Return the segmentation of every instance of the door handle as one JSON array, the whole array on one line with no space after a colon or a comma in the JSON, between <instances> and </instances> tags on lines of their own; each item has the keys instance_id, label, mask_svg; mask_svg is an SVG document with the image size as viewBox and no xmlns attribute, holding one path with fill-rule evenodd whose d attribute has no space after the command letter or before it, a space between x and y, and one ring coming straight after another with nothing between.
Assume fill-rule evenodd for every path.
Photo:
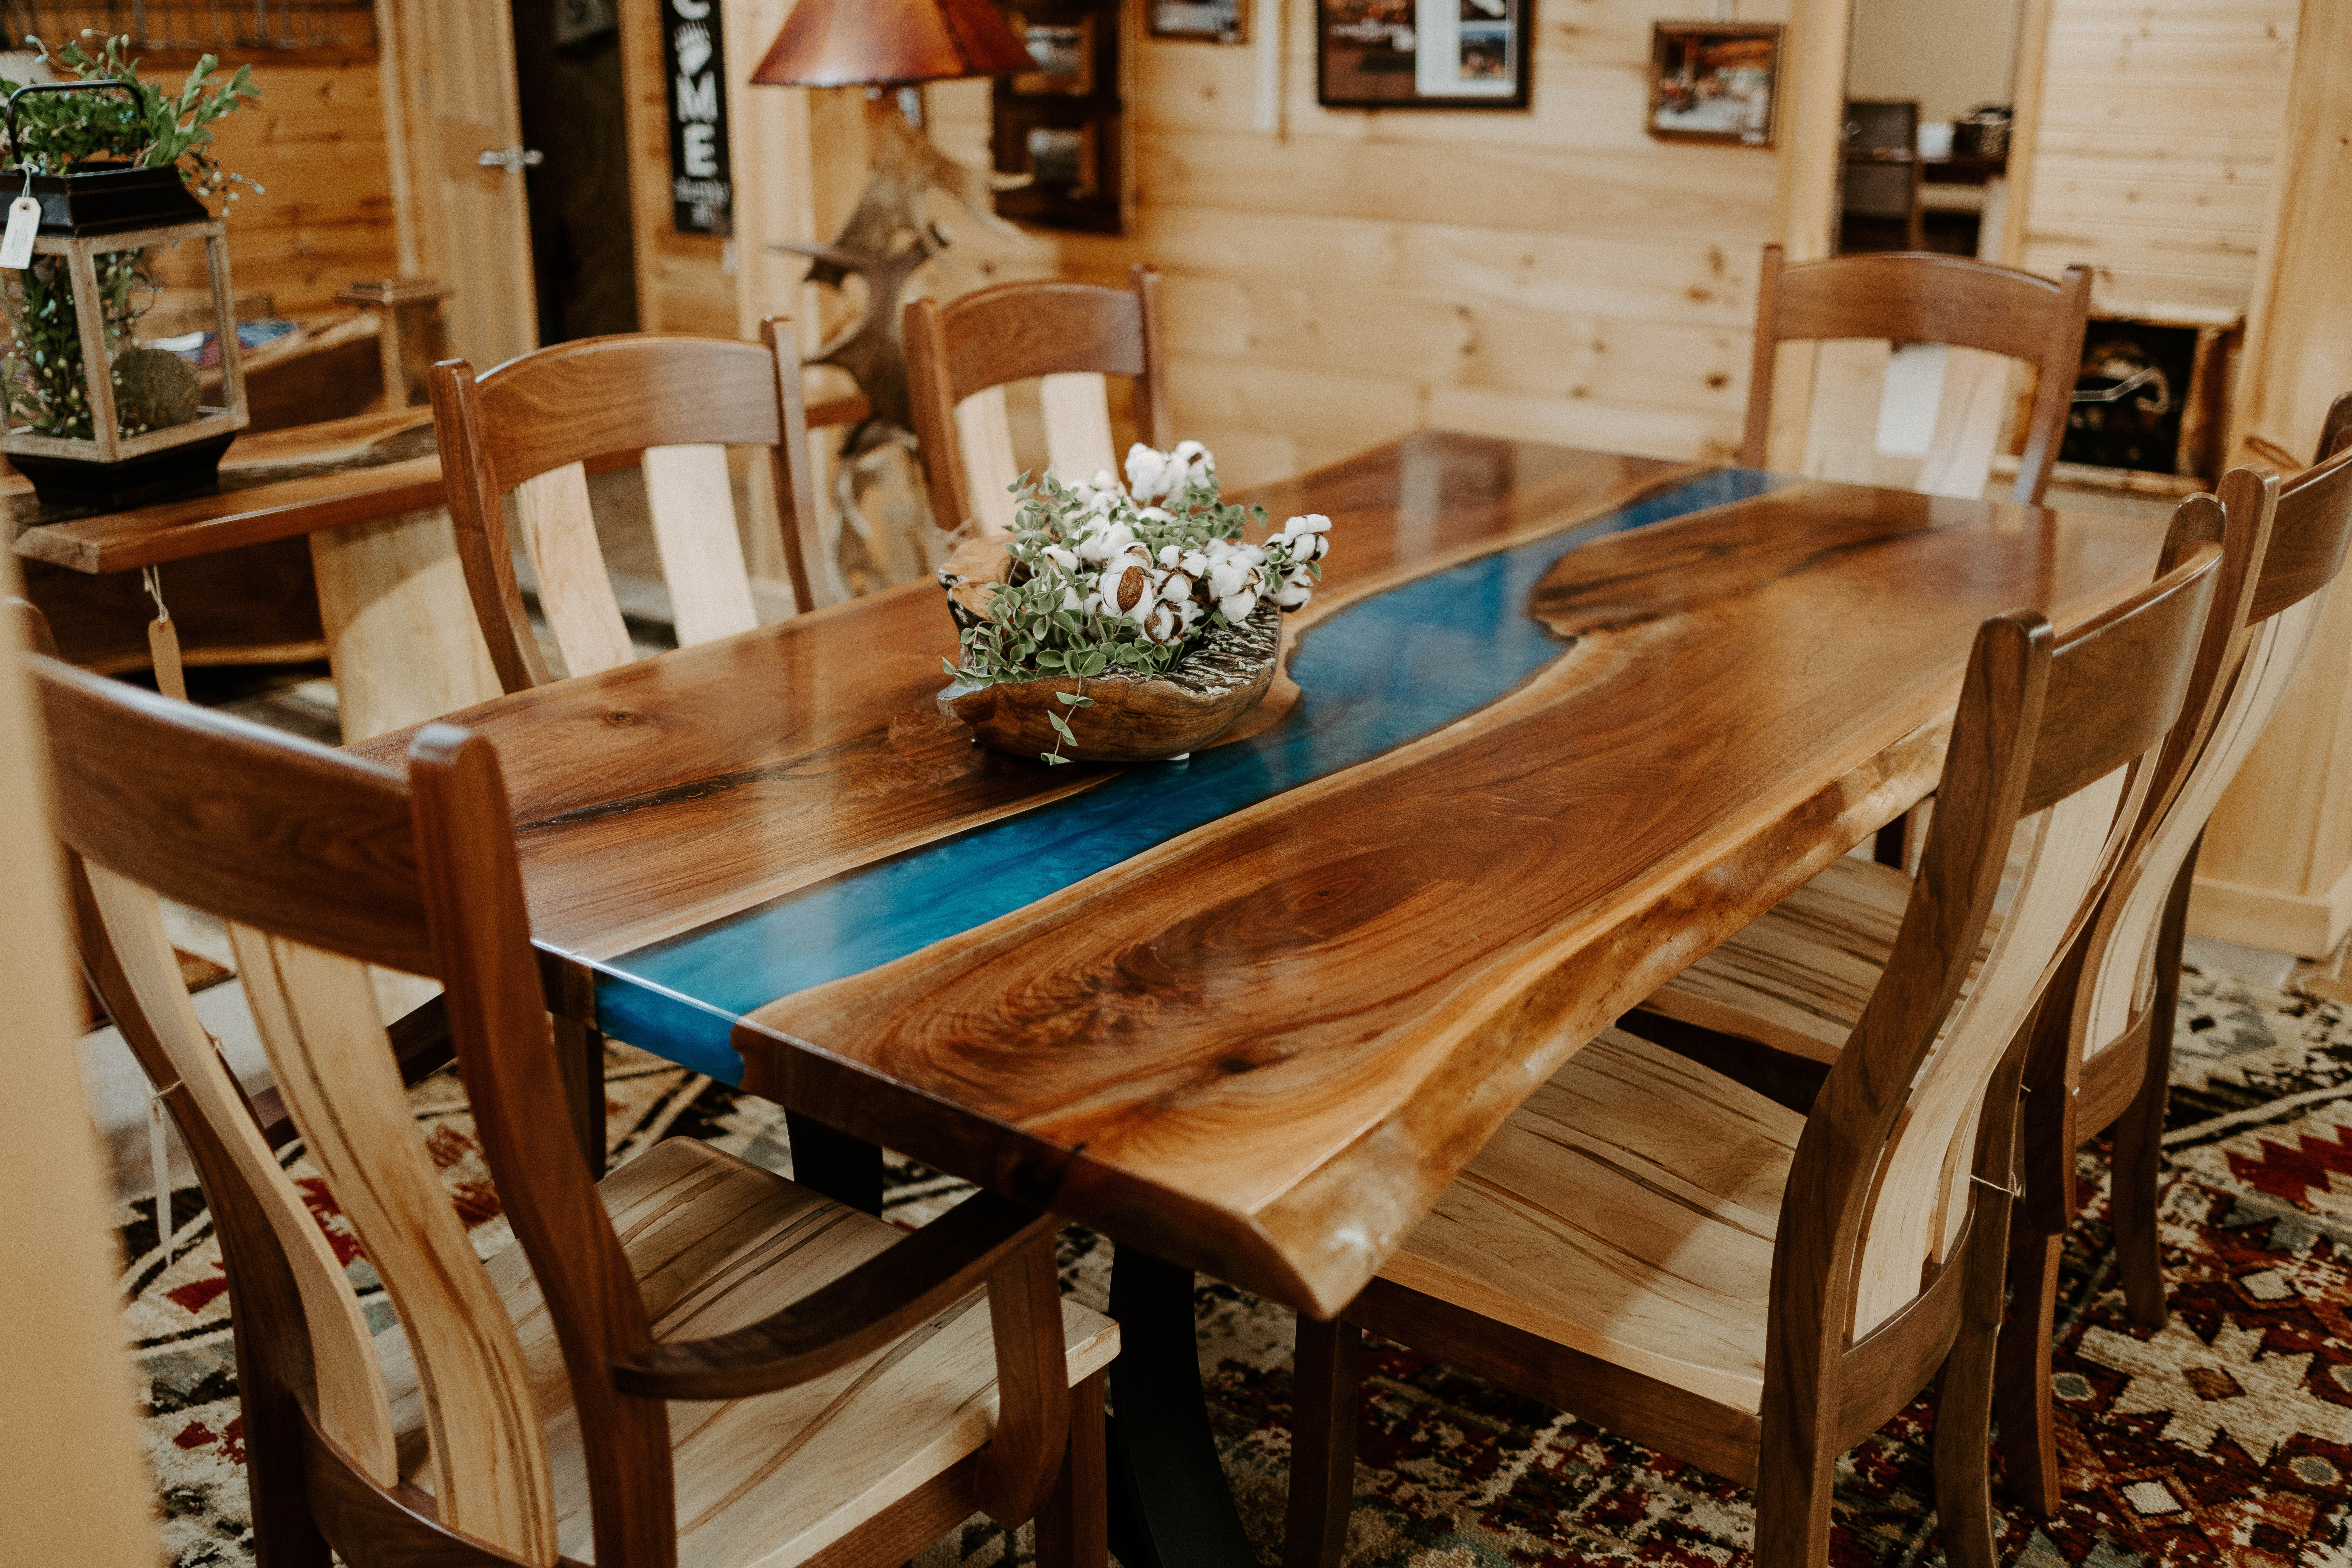
<instances>
[{"instance_id":1,"label":"door handle","mask_svg":"<svg viewBox=\"0 0 2352 1568\"><path fill-rule=\"evenodd\" d=\"M516 147L485 150L478 153L477 163L480 167L503 169L509 173L517 173L526 168L540 166L544 161L543 152Z\"/></svg>"}]
</instances>

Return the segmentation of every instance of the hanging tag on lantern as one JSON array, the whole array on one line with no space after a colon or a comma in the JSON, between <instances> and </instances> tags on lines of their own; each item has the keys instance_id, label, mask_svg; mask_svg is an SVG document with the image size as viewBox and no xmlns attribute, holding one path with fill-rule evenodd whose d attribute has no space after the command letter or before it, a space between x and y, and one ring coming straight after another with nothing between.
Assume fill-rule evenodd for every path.
<instances>
[{"instance_id":1,"label":"hanging tag on lantern","mask_svg":"<svg viewBox=\"0 0 2352 1568\"><path fill-rule=\"evenodd\" d=\"M35 240L41 220L41 205L28 195L20 196L11 203L5 237L0 239L0 268L23 268L31 262Z\"/></svg>"}]
</instances>

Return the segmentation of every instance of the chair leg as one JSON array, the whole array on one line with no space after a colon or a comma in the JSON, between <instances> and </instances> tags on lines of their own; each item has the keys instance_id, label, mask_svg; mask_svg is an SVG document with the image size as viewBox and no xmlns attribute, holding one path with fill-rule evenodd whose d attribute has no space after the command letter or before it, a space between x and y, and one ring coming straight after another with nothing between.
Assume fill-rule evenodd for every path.
<instances>
[{"instance_id":1,"label":"chair leg","mask_svg":"<svg viewBox=\"0 0 2352 1568\"><path fill-rule=\"evenodd\" d=\"M1097 1371L1072 1388L1067 1441L1059 1476L1036 1517L1034 1528L1037 1568L1104 1568L1108 1561L1108 1471L1105 1444L1104 1391L1107 1373Z\"/></svg>"},{"instance_id":2,"label":"chair leg","mask_svg":"<svg viewBox=\"0 0 2352 1568\"><path fill-rule=\"evenodd\" d=\"M1934 1464L1939 1521L1947 1561L1954 1568L1998 1568L1997 1523L1990 1499L1990 1457L1997 1342L2001 1336L2007 1243L2012 1204L1979 1193L1977 1215L1983 1231L1972 1237L1964 1266L1969 1269L1958 1331L1938 1375L1934 1432Z\"/></svg>"},{"instance_id":3,"label":"chair leg","mask_svg":"<svg viewBox=\"0 0 2352 1568\"><path fill-rule=\"evenodd\" d=\"M1291 1473L1283 1568L1337 1568L1344 1548L1353 1494L1355 1427L1360 1394L1361 1330L1344 1321L1319 1321L1302 1315L1298 1318L1295 1363Z\"/></svg>"},{"instance_id":4,"label":"chair leg","mask_svg":"<svg viewBox=\"0 0 2352 1568\"><path fill-rule=\"evenodd\" d=\"M2116 1123L2111 1172L2111 1214L2128 1310L2135 1325L2150 1331L2163 1328L2168 1315L2157 1215L2162 1164L2161 1143L2167 1105L2187 908L2198 859L2192 851L2169 891L2154 957L2156 974L2145 1048L2146 1063L2140 1090Z\"/></svg>"},{"instance_id":5,"label":"chair leg","mask_svg":"<svg viewBox=\"0 0 2352 1568\"><path fill-rule=\"evenodd\" d=\"M606 1144L604 1036L594 1027L562 1015L551 1015L559 1068L562 1075L572 1133L593 1178L601 1180L606 1172L608 1154Z\"/></svg>"},{"instance_id":6,"label":"chair leg","mask_svg":"<svg viewBox=\"0 0 2352 1568\"><path fill-rule=\"evenodd\" d=\"M1828 1562L1831 1531L1831 1505L1836 1452L1810 1452L1807 1445L1790 1433L1772 1431L1769 1420L1759 1462L1754 1561L1758 1568L1821 1568Z\"/></svg>"},{"instance_id":7,"label":"chair leg","mask_svg":"<svg viewBox=\"0 0 2352 1568\"><path fill-rule=\"evenodd\" d=\"M2057 1508L2059 1489L2050 1387L2055 1292L2063 1237L2034 1233L2019 1213L2008 1250L2011 1316L2000 1331L1993 1384L2008 1492L2013 1501L2046 1518Z\"/></svg>"}]
</instances>

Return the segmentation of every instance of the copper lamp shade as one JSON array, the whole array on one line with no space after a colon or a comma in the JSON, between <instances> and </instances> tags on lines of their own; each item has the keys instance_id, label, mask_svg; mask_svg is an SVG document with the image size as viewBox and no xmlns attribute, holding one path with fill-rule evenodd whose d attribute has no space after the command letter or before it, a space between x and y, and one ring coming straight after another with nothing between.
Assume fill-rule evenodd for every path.
<instances>
[{"instance_id":1,"label":"copper lamp shade","mask_svg":"<svg viewBox=\"0 0 2352 1568\"><path fill-rule=\"evenodd\" d=\"M818 87L894 84L1028 71L1035 63L992 0L799 0L751 79L754 83Z\"/></svg>"}]
</instances>

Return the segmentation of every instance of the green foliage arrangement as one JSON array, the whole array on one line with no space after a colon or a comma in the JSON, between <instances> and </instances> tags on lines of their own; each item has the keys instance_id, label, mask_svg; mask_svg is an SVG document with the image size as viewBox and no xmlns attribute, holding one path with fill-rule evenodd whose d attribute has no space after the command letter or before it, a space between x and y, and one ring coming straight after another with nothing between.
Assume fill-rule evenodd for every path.
<instances>
[{"instance_id":1,"label":"green foliage arrangement","mask_svg":"<svg viewBox=\"0 0 2352 1568\"><path fill-rule=\"evenodd\" d=\"M1066 483L1050 469L1034 483L1023 475L1003 581L986 585L977 621L961 634L961 663L946 666L950 677L971 687L1053 677L1146 679L1171 669L1214 631L1245 622L1264 600L1292 611L1308 603L1328 549L1329 519L1320 515L1292 517L1280 531L1252 542L1242 537L1250 522L1265 526L1266 511L1223 502L1213 457L1200 443L1186 440L1166 454L1139 444L1127 455L1127 488L1107 470L1077 485ZM1059 695L1069 707L1091 706L1082 689ZM1065 719L1055 714L1053 725L1064 742L1075 742ZM1058 747L1043 760L1062 763Z\"/></svg>"},{"instance_id":2,"label":"green foliage arrangement","mask_svg":"<svg viewBox=\"0 0 2352 1568\"><path fill-rule=\"evenodd\" d=\"M96 57L74 42L54 56L80 80L108 82L121 92L38 94L18 104L16 145L10 153L18 174L62 174L111 168L175 168L193 195L238 199L230 184L260 185L223 170L210 153L216 121L260 95L243 65L224 82L215 56L203 56L176 94L140 79L137 60L123 58L129 37L107 37ZM64 257L42 256L11 279L4 299L15 344L0 366L11 413L40 435L90 439L94 426L84 387L79 324ZM95 258L105 342L110 357L119 351L142 308L138 290L151 300L157 287L143 268L142 251L103 253ZM122 408L118 433L126 437L146 432L135 408ZM0 79L0 98L23 85ZM46 56L49 51L37 37L25 42Z\"/></svg>"}]
</instances>

